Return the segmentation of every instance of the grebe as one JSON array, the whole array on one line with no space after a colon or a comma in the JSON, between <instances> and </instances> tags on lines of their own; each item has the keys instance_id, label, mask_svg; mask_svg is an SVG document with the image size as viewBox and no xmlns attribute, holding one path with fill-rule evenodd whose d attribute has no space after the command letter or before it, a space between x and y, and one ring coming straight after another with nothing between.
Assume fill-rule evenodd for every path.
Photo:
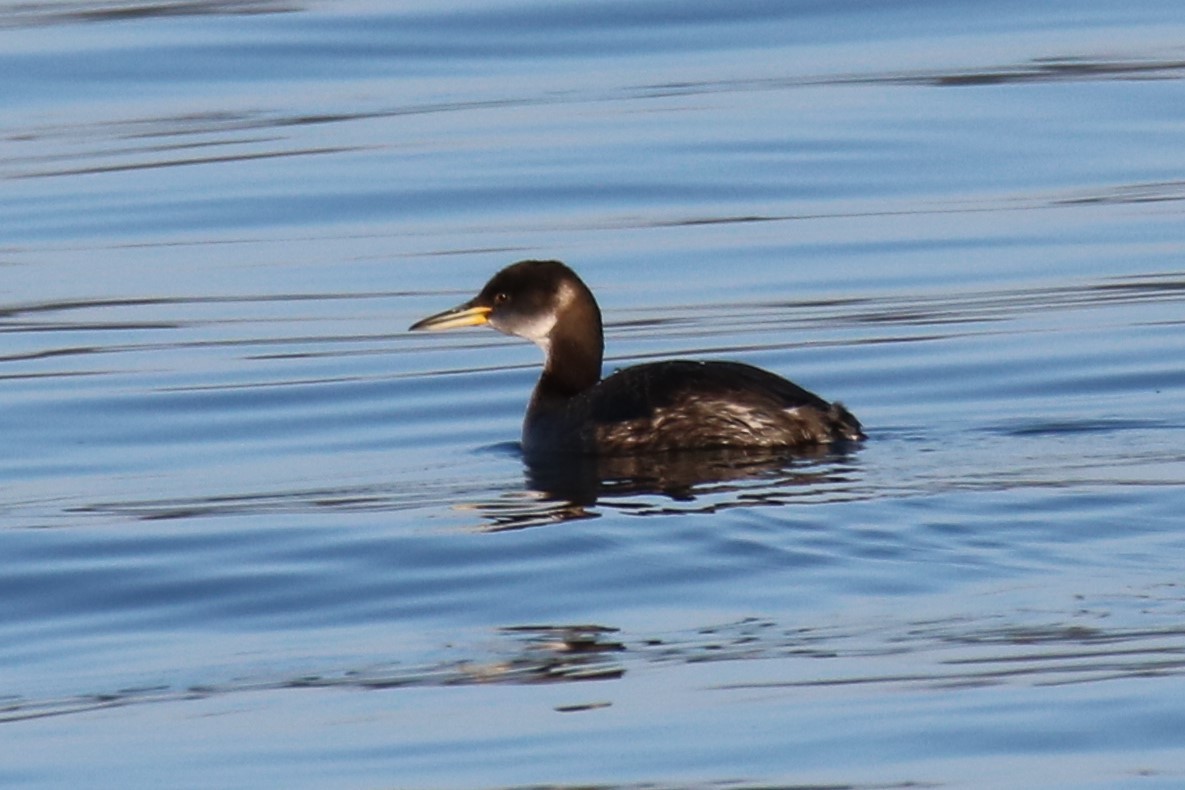
<instances>
[{"instance_id":1,"label":"grebe","mask_svg":"<svg viewBox=\"0 0 1185 790\"><path fill-rule=\"evenodd\" d=\"M535 342L545 353L543 370L527 408L522 435L523 452L530 457L567 453L615 455L724 448L802 448L865 439L860 423L841 403L831 403L787 380L759 368L737 362L673 360L632 366L602 379L603 331L600 311L591 291L573 271L559 261L528 260L515 263L498 272L473 300L415 323L409 330L439 330L482 325Z\"/></svg>"}]
</instances>

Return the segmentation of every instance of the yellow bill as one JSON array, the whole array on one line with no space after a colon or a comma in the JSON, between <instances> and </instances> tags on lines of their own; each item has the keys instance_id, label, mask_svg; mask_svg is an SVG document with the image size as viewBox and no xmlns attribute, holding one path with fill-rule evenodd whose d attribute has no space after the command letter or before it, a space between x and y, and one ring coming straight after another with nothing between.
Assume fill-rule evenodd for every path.
<instances>
[{"instance_id":1,"label":"yellow bill","mask_svg":"<svg viewBox=\"0 0 1185 790\"><path fill-rule=\"evenodd\" d=\"M425 318L417 322L410 327L409 331L430 330L442 330L485 325L492 308L488 306L466 303L459 306Z\"/></svg>"}]
</instances>

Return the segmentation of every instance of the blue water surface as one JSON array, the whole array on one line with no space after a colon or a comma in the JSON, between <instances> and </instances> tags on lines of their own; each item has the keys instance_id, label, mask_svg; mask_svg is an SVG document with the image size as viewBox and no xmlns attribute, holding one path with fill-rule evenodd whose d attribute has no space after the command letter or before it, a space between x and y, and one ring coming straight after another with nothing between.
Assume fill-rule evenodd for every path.
<instances>
[{"instance_id":1,"label":"blue water surface","mask_svg":"<svg viewBox=\"0 0 1185 790\"><path fill-rule=\"evenodd\" d=\"M1185 601L1179 571L1185 561L1185 396L1184 12L1176 2L730 2L96 2L0 3L0 578L0 785L26 787L1178 787L1185 781ZM525 257L566 259L598 295L606 322L607 369L667 356L738 359L769 368L853 409L871 437L856 449L773 458L666 458L528 468L517 445L522 412L539 369L538 348L488 331L411 335L411 322L469 298L500 266Z\"/></svg>"}]
</instances>

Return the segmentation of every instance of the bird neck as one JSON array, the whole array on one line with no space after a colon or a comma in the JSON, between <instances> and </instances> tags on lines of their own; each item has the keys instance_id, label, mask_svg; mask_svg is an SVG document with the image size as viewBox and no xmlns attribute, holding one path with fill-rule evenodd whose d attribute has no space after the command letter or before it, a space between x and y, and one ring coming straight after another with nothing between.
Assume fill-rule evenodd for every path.
<instances>
[{"instance_id":1,"label":"bird neck","mask_svg":"<svg viewBox=\"0 0 1185 790\"><path fill-rule=\"evenodd\" d=\"M600 380L603 360L603 348L602 331L599 311L594 307L590 314L581 317L586 320L575 322L567 322L553 330L548 343L544 368L537 389L541 395L569 398L593 386Z\"/></svg>"}]
</instances>

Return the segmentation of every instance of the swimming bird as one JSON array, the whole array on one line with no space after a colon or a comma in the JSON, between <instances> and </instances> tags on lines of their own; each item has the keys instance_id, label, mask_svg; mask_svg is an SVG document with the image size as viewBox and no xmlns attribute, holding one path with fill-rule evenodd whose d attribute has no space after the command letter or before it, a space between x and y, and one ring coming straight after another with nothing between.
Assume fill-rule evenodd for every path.
<instances>
[{"instance_id":1,"label":"swimming bird","mask_svg":"<svg viewBox=\"0 0 1185 790\"><path fill-rule=\"evenodd\" d=\"M602 380L603 336L601 313L592 292L571 269L559 261L527 260L510 265L493 276L476 297L460 305L416 322L409 330L437 330L488 325L501 332L533 341L544 351L544 368L528 405L522 431L522 449L529 458L556 454L619 455L724 448L802 448L865 439L860 422L840 403L831 403L787 380L763 369L737 362L672 360L627 367Z\"/></svg>"}]
</instances>

